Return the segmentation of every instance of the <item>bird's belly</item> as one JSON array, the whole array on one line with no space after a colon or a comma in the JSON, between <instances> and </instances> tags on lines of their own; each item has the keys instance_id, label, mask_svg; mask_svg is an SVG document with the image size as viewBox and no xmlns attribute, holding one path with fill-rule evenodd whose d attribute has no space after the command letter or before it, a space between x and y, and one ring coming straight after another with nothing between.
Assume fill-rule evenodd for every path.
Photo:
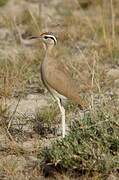
<instances>
[{"instance_id":1,"label":"bird's belly","mask_svg":"<svg viewBox=\"0 0 119 180\"><path fill-rule=\"evenodd\" d=\"M47 79L46 76L48 76L52 74L52 70L51 73L49 70L47 71L47 64L45 67L45 64L42 64L41 67L41 78L43 83L48 90L52 95L53 96L55 97L53 98L57 98L55 99L59 98L63 100L66 100L68 98L64 96L51 87L48 83L46 79ZM46 69L45 70L45 72L42 70ZM47 72L48 72L47 74L46 71Z\"/></svg>"}]
</instances>

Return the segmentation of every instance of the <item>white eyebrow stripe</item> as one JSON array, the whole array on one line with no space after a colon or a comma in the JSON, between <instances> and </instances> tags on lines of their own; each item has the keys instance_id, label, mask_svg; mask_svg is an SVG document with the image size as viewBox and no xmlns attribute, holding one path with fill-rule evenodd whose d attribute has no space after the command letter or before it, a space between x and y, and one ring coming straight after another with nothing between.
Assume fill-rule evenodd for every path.
<instances>
[{"instance_id":1,"label":"white eyebrow stripe","mask_svg":"<svg viewBox=\"0 0 119 180\"><path fill-rule=\"evenodd\" d=\"M57 40L55 36L51 35L46 35L47 37L55 39L54 40L56 44L57 42Z\"/></svg>"}]
</instances>

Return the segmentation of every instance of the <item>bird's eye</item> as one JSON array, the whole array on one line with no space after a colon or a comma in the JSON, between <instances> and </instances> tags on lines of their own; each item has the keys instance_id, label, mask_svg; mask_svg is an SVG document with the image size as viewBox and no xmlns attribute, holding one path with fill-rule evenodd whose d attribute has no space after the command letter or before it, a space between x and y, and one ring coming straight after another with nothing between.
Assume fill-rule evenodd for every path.
<instances>
[{"instance_id":1,"label":"bird's eye","mask_svg":"<svg viewBox=\"0 0 119 180\"><path fill-rule=\"evenodd\" d=\"M49 37L45 36L44 35L44 39L47 39Z\"/></svg>"}]
</instances>

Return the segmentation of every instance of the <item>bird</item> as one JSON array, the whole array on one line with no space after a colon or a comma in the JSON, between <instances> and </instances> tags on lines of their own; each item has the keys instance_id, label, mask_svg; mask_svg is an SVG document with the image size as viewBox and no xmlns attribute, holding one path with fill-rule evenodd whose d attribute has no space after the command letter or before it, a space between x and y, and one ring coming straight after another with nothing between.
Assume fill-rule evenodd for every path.
<instances>
[{"instance_id":1,"label":"bird","mask_svg":"<svg viewBox=\"0 0 119 180\"><path fill-rule=\"evenodd\" d=\"M65 114L65 110L63 101L66 99L69 99L78 104L80 109L83 110L88 106L86 104L83 99L83 102L79 94L79 90L75 82L70 75L70 74L65 65L60 61L55 58L53 58L53 50L54 48L57 44L57 39L55 35L51 32L46 32L39 35L29 37L29 40L33 40L31 41L35 42L35 40L40 40L43 44L45 51L45 55L43 60L41 63L40 71L41 75L41 78L44 85L50 93L56 100L58 104L61 113L62 121L62 137L64 138L66 134L66 129L65 118L66 120Z\"/></svg>"}]
</instances>

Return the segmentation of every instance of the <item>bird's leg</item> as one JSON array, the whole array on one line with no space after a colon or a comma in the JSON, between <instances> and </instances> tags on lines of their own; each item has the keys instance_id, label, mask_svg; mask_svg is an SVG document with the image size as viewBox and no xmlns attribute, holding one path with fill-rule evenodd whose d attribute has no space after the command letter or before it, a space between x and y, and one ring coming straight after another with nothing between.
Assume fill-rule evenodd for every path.
<instances>
[{"instance_id":1,"label":"bird's leg","mask_svg":"<svg viewBox=\"0 0 119 180\"><path fill-rule=\"evenodd\" d=\"M65 120L65 110L59 98L57 98L58 104L61 112L62 120L62 137L64 138L66 133Z\"/></svg>"},{"instance_id":2,"label":"bird's leg","mask_svg":"<svg viewBox=\"0 0 119 180\"><path fill-rule=\"evenodd\" d=\"M62 120L62 136L64 139L66 132L65 119L65 110L63 106L61 106Z\"/></svg>"}]
</instances>

